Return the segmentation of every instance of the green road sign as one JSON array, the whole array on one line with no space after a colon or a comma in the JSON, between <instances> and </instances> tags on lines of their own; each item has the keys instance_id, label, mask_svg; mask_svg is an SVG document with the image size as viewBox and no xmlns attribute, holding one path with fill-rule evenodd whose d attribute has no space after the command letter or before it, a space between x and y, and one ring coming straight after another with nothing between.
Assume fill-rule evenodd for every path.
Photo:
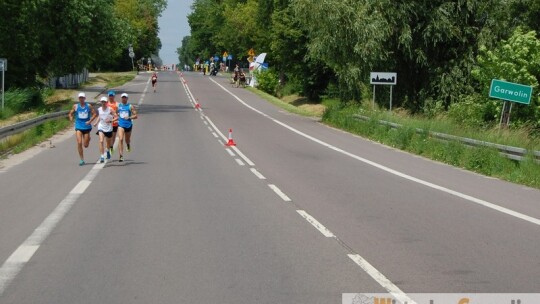
<instances>
[{"instance_id":1,"label":"green road sign","mask_svg":"<svg viewBox=\"0 0 540 304\"><path fill-rule=\"evenodd\" d=\"M524 85L493 79L491 83L489 97L494 98L511 101L524 104L529 104L531 99L532 93L532 87Z\"/></svg>"}]
</instances>

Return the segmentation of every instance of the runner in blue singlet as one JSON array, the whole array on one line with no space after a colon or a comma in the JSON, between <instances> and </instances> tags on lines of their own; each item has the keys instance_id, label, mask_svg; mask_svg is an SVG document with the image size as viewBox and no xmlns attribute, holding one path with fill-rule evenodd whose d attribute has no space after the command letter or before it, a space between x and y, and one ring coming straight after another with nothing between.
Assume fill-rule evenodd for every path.
<instances>
[{"instance_id":1,"label":"runner in blue singlet","mask_svg":"<svg viewBox=\"0 0 540 304\"><path fill-rule=\"evenodd\" d=\"M130 143L132 127L132 119L137 119L137 114L136 110L132 105L128 103L128 94L124 93L121 96L121 102L118 106L117 112L118 116L118 128L119 150L120 157L119 158L119 162L124 162L123 151L124 143L124 139L127 146L127 151L130 152L131 148Z\"/></svg>"},{"instance_id":2,"label":"runner in blue singlet","mask_svg":"<svg viewBox=\"0 0 540 304\"><path fill-rule=\"evenodd\" d=\"M75 104L72 108L69 113L69 119L73 122L75 118L75 128L77 143L77 147L80 158L79 165L81 166L85 164L83 152L83 144L84 148L88 148L90 140L90 132L92 128L91 122L96 116L96 112L92 106L86 103L86 98L85 93L80 92L78 95L79 103Z\"/></svg>"}]
</instances>

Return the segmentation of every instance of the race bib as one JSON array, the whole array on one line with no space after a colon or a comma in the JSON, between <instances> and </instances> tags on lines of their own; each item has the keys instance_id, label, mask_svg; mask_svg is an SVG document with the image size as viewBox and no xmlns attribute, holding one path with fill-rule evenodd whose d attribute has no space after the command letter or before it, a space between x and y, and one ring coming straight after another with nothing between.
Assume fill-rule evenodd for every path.
<instances>
[{"instance_id":1,"label":"race bib","mask_svg":"<svg viewBox=\"0 0 540 304\"><path fill-rule=\"evenodd\" d=\"M122 111L119 113L121 118L124 119L128 119L129 115L129 112L127 111Z\"/></svg>"},{"instance_id":2,"label":"race bib","mask_svg":"<svg viewBox=\"0 0 540 304\"><path fill-rule=\"evenodd\" d=\"M88 117L88 112L78 112L79 119L87 119Z\"/></svg>"}]
</instances>

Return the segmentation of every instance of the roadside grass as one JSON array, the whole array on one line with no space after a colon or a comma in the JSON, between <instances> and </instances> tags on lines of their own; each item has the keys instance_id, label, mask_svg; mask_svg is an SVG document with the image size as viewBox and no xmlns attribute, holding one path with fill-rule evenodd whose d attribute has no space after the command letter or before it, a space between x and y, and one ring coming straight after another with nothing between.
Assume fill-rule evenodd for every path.
<instances>
[{"instance_id":1,"label":"roadside grass","mask_svg":"<svg viewBox=\"0 0 540 304\"><path fill-rule=\"evenodd\" d=\"M88 82L83 85L85 86L94 86L101 85L107 88L112 88L120 86L132 80L136 77L137 74L134 70L129 72L117 72L95 73L91 73L96 76L90 78Z\"/></svg>"},{"instance_id":2,"label":"roadside grass","mask_svg":"<svg viewBox=\"0 0 540 304\"><path fill-rule=\"evenodd\" d=\"M42 104L25 110L15 109L7 107L2 111L0 111L0 127L10 125L19 122L34 118L45 113L69 110L75 101L73 98L80 89L45 89L41 90ZM70 122L66 119L59 118L18 134L10 136L0 141L0 155L4 156L8 153L19 153L31 147L52 136L57 132L70 126ZM134 79L137 72L122 72L120 73L93 73L88 82L83 84L82 88L94 86L103 86L107 88L113 88L124 84ZM15 104L24 104L29 99L28 94L21 90L14 90L15 98ZM6 96L9 92L10 91L6 91Z\"/></svg>"},{"instance_id":3,"label":"roadside grass","mask_svg":"<svg viewBox=\"0 0 540 304\"><path fill-rule=\"evenodd\" d=\"M0 122L11 119L21 113L24 113L34 109L40 109L43 105L43 100L42 91L35 89L20 89L16 88L5 92L4 99L4 108L0 110Z\"/></svg>"},{"instance_id":4,"label":"roadside grass","mask_svg":"<svg viewBox=\"0 0 540 304\"><path fill-rule=\"evenodd\" d=\"M295 95L293 96L289 96L283 99L280 99L276 97L259 90L250 87L246 87L246 89L267 100L271 103L283 109L296 114L307 117L322 117L324 110L324 106L319 105L311 104L304 100L300 97Z\"/></svg>"},{"instance_id":5,"label":"roadside grass","mask_svg":"<svg viewBox=\"0 0 540 304\"><path fill-rule=\"evenodd\" d=\"M540 138L530 136L530 130L526 128L516 129L499 129L497 125L489 127L470 127L462 124L458 124L443 116L432 118L428 118L418 115L410 115L404 111L397 111L391 112L378 110L372 111L369 106L356 106L356 114L366 116L377 119L395 123L412 128L417 128L429 131L442 133L505 145L525 148L531 150L540 150Z\"/></svg>"},{"instance_id":6,"label":"roadside grass","mask_svg":"<svg viewBox=\"0 0 540 304\"><path fill-rule=\"evenodd\" d=\"M56 119L58 120L49 121L25 131L6 138L0 142L0 155L3 157L11 153L16 154L26 150L31 147L36 145L51 137L58 132L67 128L71 123L66 119Z\"/></svg>"}]
</instances>

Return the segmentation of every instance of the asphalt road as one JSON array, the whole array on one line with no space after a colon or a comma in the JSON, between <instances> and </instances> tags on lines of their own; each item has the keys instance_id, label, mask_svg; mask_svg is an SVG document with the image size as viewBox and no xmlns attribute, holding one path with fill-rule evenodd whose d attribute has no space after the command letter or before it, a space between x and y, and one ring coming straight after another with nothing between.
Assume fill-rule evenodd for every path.
<instances>
[{"instance_id":1,"label":"asphalt road","mask_svg":"<svg viewBox=\"0 0 540 304\"><path fill-rule=\"evenodd\" d=\"M139 106L140 116L133 127L132 152L126 154L126 162L119 164L117 153L106 165L94 164L99 157L96 135L85 153L88 165L79 168L73 130L53 138L54 149L46 145L4 162L0 174L0 303L341 303L342 293L391 293L405 297L410 293L472 292L491 293L540 293L540 191L482 176L400 152L280 110L245 89L231 87L227 78L190 73L160 72L157 93L149 89L149 74L143 74L117 91L130 93L130 102ZM225 147L230 128L237 147Z\"/></svg>"}]
</instances>

